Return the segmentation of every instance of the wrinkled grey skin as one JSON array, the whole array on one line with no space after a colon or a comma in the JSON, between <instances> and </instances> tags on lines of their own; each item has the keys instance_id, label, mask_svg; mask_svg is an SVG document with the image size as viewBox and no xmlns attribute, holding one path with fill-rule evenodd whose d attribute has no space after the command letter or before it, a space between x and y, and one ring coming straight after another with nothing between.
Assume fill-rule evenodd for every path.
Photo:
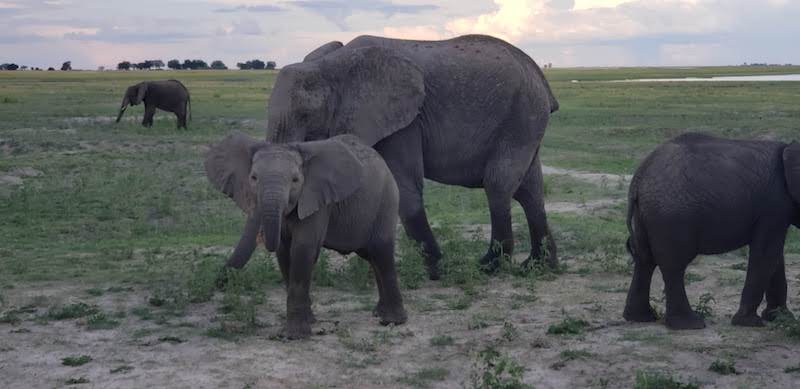
<instances>
[{"instance_id":1,"label":"wrinkled grey skin","mask_svg":"<svg viewBox=\"0 0 800 389\"><path fill-rule=\"evenodd\" d=\"M656 320L649 297L651 279L655 267L659 266L665 284L666 304L666 326L675 329L699 329L705 326L703 319L691 309L685 292L684 275L688 264L699 254L719 254L749 245L747 275L738 312L733 316L732 324L743 326L764 326L764 320L772 320L780 309L785 309L787 304L787 286L783 253L786 234L790 225L798 226L800 198L800 144L785 144L781 142L729 140L701 134L688 133L662 144L645 159L633 177L629 193L628 226L630 233L628 248L634 258L635 268L623 316L630 321L646 322ZM756 311L766 294L767 305L759 317Z\"/></svg>"},{"instance_id":2,"label":"wrinkled grey skin","mask_svg":"<svg viewBox=\"0 0 800 389\"><path fill-rule=\"evenodd\" d=\"M164 81L146 81L129 87L124 96L116 121L119 122L128 106L131 105L135 106L143 102L145 106L145 112L142 125L146 127L152 126L155 113L157 108L165 111L172 112L177 116L177 128L187 128L187 116L190 120L191 113L190 110L191 106L189 93L185 86L179 81L175 80L166 80Z\"/></svg>"},{"instance_id":3,"label":"wrinkled grey skin","mask_svg":"<svg viewBox=\"0 0 800 389\"><path fill-rule=\"evenodd\" d=\"M255 250L257 236L260 230L267 250L277 253L278 262L288 291L286 335L293 339L311 336L310 326L313 321L309 291L312 269L322 246L344 254L355 252L369 262L375 275L380 297L375 312L383 325L404 323L407 319L398 285L394 264L395 228L397 223L398 191L391 173L379 155L352 135L344 135L321 141L283 144L272 144L256 140L242 133L235 132L209 150L205 163L207 175L212 184L235 201L248 215L245 230L226 267L242 268Z\"/></svg>"},{"instance_id":4,"label":"wrinkled grey skin","mask_svg":"<svg viewBox=\"0 0 800 389\"><path fill-rule=\"evenodd\" d=\"M400 190L400 217L408 235L421 244L431 280L439 278L438 262L442 255L429 225L422 198L423 177L446 184L485 189L488 199L492 225L491 240L502 245L490 249L480 262L488 272L498 268L501 252L510 255L513 251L510 204L512 198L521 203L526 215L533 248L527 264L547 253L547 264L557 265L556 245L549 233L544 207L541 166L538 151L551 113L559 107L539 67L524 53L506 42L487 36L472 35L444 41L411 41L362 36L343 46L337 42L326 44L310 54L304 62L284 67L279 74L269 102L267 140L275 143L322 139L344 133L354 134L379 152L393 173Z\"/></svg>"}]
</instances>

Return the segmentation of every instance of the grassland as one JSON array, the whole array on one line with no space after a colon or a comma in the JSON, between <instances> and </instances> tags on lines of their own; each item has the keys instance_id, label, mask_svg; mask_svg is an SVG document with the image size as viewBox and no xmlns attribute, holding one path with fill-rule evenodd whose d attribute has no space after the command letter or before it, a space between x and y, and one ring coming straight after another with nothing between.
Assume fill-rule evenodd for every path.
<instances>
[{"instance_id":1,"label":"grassland","mask_svg":"<svg viewBox=\"0 0 800 389\"><path fill-rule=\"evenodd\" d=\"M0 184L0 369L11 383L23 386L56 386L85 379L98 386L192 386L201 380L209 385L310 387L343 386L454 387L518 381L540 387L626 387L654 377L727 387L780 385L798 378L791 368L800 356L796 342L777 329L742 329L729 326L743 282L743 252L704 258L691 268L690 300L697 302L704 293L715 297L710 328L680 335L657 326L619 323L629 274L624 223L625 177L657 143L688 130L742 138L796 139L800 125L800 90L795 82L723 83L607 83L613 79L761 74L779 72L800 73L800 68L731 68L683 69L552 69L546 72L561 105L548 130L542 152L543 163L570 171L545 177L548 205L562 204L549 216L565 267L560 272L523 274L513 264L528 250L527 233L520 208L513 208L518 253L497 277L488 278L475 271L475 262L486 246L488 217L483 192L427 183L426 206L445 253L445 278L439 283L426 281L413 245L401 238L398 265L411 318L407 326L381 329L368 313L375 299L368 268L362 261L324 253L315 274L314 307L321 322L312 341L288 344L273 336L282 322L284 293L271 257L261 252L224 292L213 287L217 269L237 240L243 217L230 201L209 187L201 166L204 149L233 128L261 137L275 72L0 72L0 179L12 177L16 184ZM192 92L193 120L188 131L176 130L174 116L160 112L152 129L140 127L141 107L129 109L122 123L112 123L126 86L143 79L180 78ZM792 298L797 291L800 242L792 231L786 253ZM735 361L738 374L721 376L707 369L716 360ZM61 359L85 355L91 359L81 366L64 366ZM608 180L587 180L572 172L608 173ZM654 305L663 311L658 274L653 289ZM550 328L571 328L582 319L587 324L565 334L548 333ZM298 376L301 365L314 367Z\"/></svg>"}]
</instances>

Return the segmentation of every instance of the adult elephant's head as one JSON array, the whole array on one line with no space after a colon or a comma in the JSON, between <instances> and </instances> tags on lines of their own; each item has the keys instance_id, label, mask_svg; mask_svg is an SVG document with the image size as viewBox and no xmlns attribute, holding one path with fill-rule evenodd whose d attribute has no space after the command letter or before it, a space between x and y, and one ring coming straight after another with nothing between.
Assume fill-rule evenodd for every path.
<instances>
[{"instance_id":1,"label":"adult elephant's head","mask_svg":"<svg viewBox=\"0 0 800 389\"><path fill-rule=\"evenodd\" d=\"M269 102L267 139L276 142L284 142L323 139L346 133L354 134L366 143L372 145L395 132L408 126L418 116L425 97L425 86L422 71L408 59L395 51L384 47L349 48L328 44L317 50L304 62L285 67L279 74Z\"/></svg>"},{"instance_id":2,"label":"adult elephant's head","mask_svg":"<svg viewBox=\"0 0 800 389\"><path fill-rule=\"evenodd\" d=\"M125 93L123 100L121 104L116 122L120 121L125 111L130 104L134 106L140 104L146 96L148 89L148 82L143 82L138 84L128 87Z\"/></svg>"}]
</instances>

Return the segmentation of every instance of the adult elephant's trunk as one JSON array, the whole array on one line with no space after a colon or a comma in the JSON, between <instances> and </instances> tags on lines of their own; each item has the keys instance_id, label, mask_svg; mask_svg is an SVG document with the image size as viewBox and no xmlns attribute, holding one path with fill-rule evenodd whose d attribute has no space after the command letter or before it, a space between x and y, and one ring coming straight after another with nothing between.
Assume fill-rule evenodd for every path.
<instances>
[{"instance_id":1,"label":"adult elephant's trunk","mask_svg":"<svg viewBox=\"0 0 800 389\"><path fill-rule=\"evenodd\" d=\"M227 267L241 269L248 262L254 251L257 243L257 235L260 228L260 219L257 212L253 212L248 218L243 232L239 242L236 247L233 254L229 259L225 266Z\"/></svg>"},{"instance_id":2,"label":"adult elephant's trunk","mask_svg":"<svg viewBox=\"0 0 800 389\"><path fill-rule=\"evenodd\" d=\"M278 191L273 191L265 194L262 202L263 206L261 211L263 236L265 247L269 252L275 252L278 248L280 243L283 214L287 197Z\"/></svg>"},{"instance_id":3,"label":"adult elephant's trunk","mask_svg":"<svg viewBox=\"0 0 800 389\"><path fill-rule=\"evenodd\" d=\"M120 108L117 119L116 120L117 124L121 119L123 115L130 103L130 101L127 95L126 95L120 107Z\"/></svg>"}]
</instances>

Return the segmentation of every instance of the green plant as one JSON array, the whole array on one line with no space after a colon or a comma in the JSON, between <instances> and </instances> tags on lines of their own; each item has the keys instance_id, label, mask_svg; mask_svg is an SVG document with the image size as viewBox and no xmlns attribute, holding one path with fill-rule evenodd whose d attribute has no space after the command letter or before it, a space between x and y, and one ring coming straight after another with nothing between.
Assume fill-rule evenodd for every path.
<instances>
[{"instance_id":1,"label":"green plant","mask_svg":"<svg viewBox=\"0 0 800 389\"><path fill-rule=\"evenodd\" d=\"M62 359L62 365L75 367L76 366L80 366L88 363L92 361L92 357L88 355L83 355L79 356L72 356L66 357Z\"/></svg>"},{"instance_id":2,"label":"green plant","mask_svg":"<svg viewBox=\"0 0 800 389\"><path fill-rule=\"evenodd\" d=\"M717 359L718 360L713 361L708 370L722 375L726 375L739 374L735 368L735 362L732 360L725 360L725 361Z\"/></svg>"},{"instance_id":3,"label":"green plant","mask_svg":"<svg viewBox=\"0 0 800 389\"><path fill-rule=\"evenodd\" d=\"M784 368L784 372L788 374L800 372L800 364L797 365Z\"/></svg>"},{"instance_id":4,"label":"green plant","mask_svg":"<svg viewBox=\"0 0 800 389\"><path fill-rule=\"evenodd\" d=\"M473 371L471 375L471 380L473 388L480 389L521 389L532 388L532 386L522 382L522 377L525 369L515 361L506 355L502 354L493 347L490 346L479 352L478 358L473 367Z\"/></svg>"},{"instance_id":5,"label":"green plant","mask_svg":"<svg viewBox=\"0 0 800 389\"><path fill-rule=\"evenodd\" d=\"M78 318L92 315L99 312L99 308L97 306L85 304L85 303L80 302L61 307L54 307L49 310L47 314L47 318L55 320L62 320Z\"/></svg>"},{"instance_id":6,"label":"green plant","mask_svg":"<svg viewBox=\"0 0 800 389\"><path fill-rule=\"evenodd\" d=\"M504 322L502 330L502 339L507 342L511 342L515 340L519 337L519 333L517 329L513 324L508 322Z\"/></svg>"},{"instance_id":7,"label":"green plant","mask_svg":"<svg viewBox=\"0 0 800 389\"><path fill-rule=\"evenodd\" d=\"M567 317L560 322L552 325L548 327L547 333L553 335L578 335L583 333L586 328L590 324L584 320Z\"/></svg>"},{"instance_id":8,"label":"green plant","mask_svg":"<svg viewBox=\"0 0 800 389\"><path fill-rule=\"evenodd\" d=\"M715 304L715 298L709 293L705 293L701 295L697 305L696 305L694 310L703 318L706 319L713 317L713 310L712 305Z\"/></svg>"},{"instance_id":9,"label":"green plant","mask_svg":"<svg viewBox=\"0 0 800 389\"><path fill-rule=\"evenodd\" d=\"M442 368L426 368L398 379L398 382L416 388L428 388L431 382L432 382L445 380L449 375L449 370Z\"/></svg>"},{"instance_id":10,"label":"green plant","mask_svg":"<svg viewBox=\"0 0 800 389\"><path fill-rule=\"evenodd\" d=\"M399 246L399 255L396 262L396 269L401 288L406 289L417 289L422 286L427 277L427 273L425 269L424 260L419 244L408 238L405 234L401 234L401 236L398 240Z\"/></svg>"},{"instance_id":11,"label":"green plant","mask_svg":"<svg viewBox=\"0 0 800 389\"><path fill-rule=\"evenodd\" d=\"M106 330L115 328L119 326L120 322L110 317L104 313L98 312L88 317L86 324L87 324L87 329L92 330Z\"/></svg>"},{"instance_id":12,"label":"green plant","mask_svg":"<svg viewBox=\"0 0 800 389\"><path fill-rule=\"evenodd\" d=\"M634 389L699 389L699 385L683 383L674 378L658 372L637 371L635 380Z\"/></svg>"},{"instance_id":13,"label":"green plant","mask_svg":"<svg viewBox=\"0 0 800 389\"><path fill-rule=\"evenodd\" d=\"M778 313L775 320L773 321L772 326L777 329L783 332L787 337L795 339L800 341L800 320L798 320L788 311L782 308Z\"/></svg>"}]
</instances>

